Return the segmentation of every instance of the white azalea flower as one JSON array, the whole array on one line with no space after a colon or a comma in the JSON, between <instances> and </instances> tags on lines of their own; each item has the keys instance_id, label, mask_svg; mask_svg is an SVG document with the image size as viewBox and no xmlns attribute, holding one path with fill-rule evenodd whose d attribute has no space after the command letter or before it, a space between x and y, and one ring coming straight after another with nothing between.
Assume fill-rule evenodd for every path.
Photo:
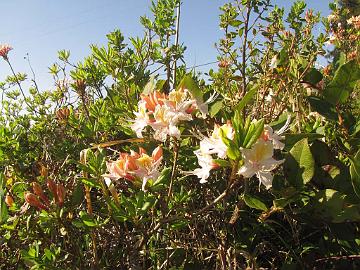
<instances>
[{"instance_id":1,"label":"white azalea flower","mask_svg":"<svg viewBox=\"0 0 360 270\"><path fill-rule=\"evenodd\" d=\"M208 110L208 104L212 103L218 96L218 94L216 93L214 93L204 102L199 99L196 99L196 105L199 110L201 114L201 118L205 119L209 113Z\"/></svg>"},{"instance_id":2,"label":"white azalea flower","mask_svg":"<svg viewBox=\"0 0 360 270\"><path fill-rule=\"evenodd\" d=\"M251 149L243 149L242 153L244 161L244 165L239 169L238 173L246 178L250 178L255 175L256 175L262 185L263 184L268 190L272 185L273 176L270 172L276 168L276 167L284 162L284 160L276 160L272 157L274 147L271 141L265 141L260 138L252 147Z\"/></svg>"},{"instance_id":3,"label":"white azalea flower","mask_svg":"<svg viewBox=\"0 0 360 270\"><path fill-rule=\"evenodd\" d=\"M180 138L180 131L176 126L177 123L179 119L175 118L176 114L173 109L173 108L166 105L157 105L155 109L155 111L153 115L154 117L154 121L149 124L154 130L155 131L154 138L158 140L163 142L166 141L167 135L172 136L178 138Z\"/></svg>"},{"instance_id":4,"label":"white azalea flower","mask_svg":"<svg viewBox=\"0 0 360 270\"><path fill-rule=\"evenodd\" d=\"M202 184L207 182L207 178L210 176L210 172L211 170L219 167L213 160L211 155L208 154L201 151L203 150L200 149L195 151L194 152L198 159L198 163L200 166L200 168L198 168L193 171L185 172L185 174L190 175L195 175L200 179L200 183Z\"/></svg>"},{"instance_id":5,"label":"white azalea flower","mask_svg":"<svg viewBox=\"0 0 360 270\"><path fill-rule=\"evenodd\" d=\"M135 122L131 125L131 129L135 131L138 138L143 138L142 133L142 132L144 129L149 123L149 117L146 111L146 104L144 101L140 101L138 104L138 112L135 112L136 120L132 121Z\"/></svg>"},{"instance_id":6,"label":"white azalea flower","mask_svg":"<svg viewBox=\"0 0 360 270\"><path fill-rule=\"evenodd\" d=\"M215 154L221 159L225 159L227 156L227 147L223 141L222 138L222 132L225 137L231 140L234 138L234 131L230 123L221 126L215 125L214 130L212 133L211 137L205 137L200 143L200 148L204 153L211 154Z\"/></svg>"},{"instance_id":7,"label":"white azalea flower","mask_svg":"<svg viewBox=\"0 0 360 270\"><path fill-rule=\"evenodd\" d=\"M265 124L264 130L261 136L261 138L265 141L270 141L273 143L274 149L280 149L280 150L284 149L285 144L280 140L284 140L284 136L280 136L288 129L291 119L291 118L290 114L287 118L287 120L283 127L279 130L274 132L272 128L270 126L266 125Z\"/></svg>"}]
</instances>

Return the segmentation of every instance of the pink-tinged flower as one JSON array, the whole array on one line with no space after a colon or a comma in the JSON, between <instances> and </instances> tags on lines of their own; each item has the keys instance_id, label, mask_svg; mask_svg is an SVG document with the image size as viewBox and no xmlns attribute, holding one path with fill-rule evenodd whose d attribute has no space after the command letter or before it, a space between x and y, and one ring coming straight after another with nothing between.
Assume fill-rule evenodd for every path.
<instances>
[{"instance_id":1,"label":"pink-tinged flower","mask_svg":"<svg viewBox=\"0 0 360 270\"><path fill-rule=\"evenodd\" d=\"M157 91L154 91L154 92L148 95L141 95L141 100L144 101L146 109L150 112L154 112L157 105L162 105L164 104L164 100L166 100L166 95Z\"/></svg>"},{"instance_id":2,"label":"pink-tinged flower","mask_svg":"<svg viewBox=\"0 0 360 270\"><path fill-rule=\"evenodd\" d=\"M215 125L212 133L210 137L205 137L200 143L200 148L203 153L211 154L215 154L219 157L217 158L223 159L227 157L227 147L223 141L222 136L223 136L231 140L233 140L234 136L234 130L230 122L221 126L219 125Z\"/></svg>"},{"instance_id":3,"label":"pink-tinged flower","mask_svg":"<svg viewBox=\"0 0 360 270\"><path fill-rule=\"evenodd\" d=\"M273 157L273 151L274 149L272 141L264 141L261 137L252 147L251 149L243 149L242 154L244 162L244 165L239 169L238 173L246 178L250 178L256 175L260 182L260 184L263 184L267 189L271 188L272 184L273 176L271 171L284 162L284 160L275 160Z\"/></svg>"},{"instance_id":4,"label":"pink-tinged flower","mask_svg":"<svg viewBox=\"0 0 360 270\"><path fill-rule=\"evenodd\" d=\"M141 154L141 156L136 160L137 166L138 164L138 169L134 172L136 176L142 179L142 190L145 190L146 185L149 179L150 180L155 180L159 177L160 173L159 168L160 165L163 157L163 153L162 149L159 145L152 153L151 157L145 153Z\"/></svg>"},{"instance_id":5,"label":"pink-tinged flower","mask_svg":"<svg viewBox=\"0 0 360 270\"><path fill-rule=\"evenodd\" d=\"M181 89L171 91L168 96L157 91L156 91L148 95L141 95L141 99L138 104L139 112L135 112L136 118L131 126L132 130L134 130L139 138L142 138L142 133L146 126L150 126L155 131L154 138L157 140L164 142L168 136L173 137L180 138L180 131L178 127L181 121L190 121L193 119L193 115L196 110L200 111L203 116L207 114L207 104L213 100L214 96L211 97L208 101L199 103L196 99L193 98L190 92L186 89Z\"/></svg>"},{"instance_id":6,"label":"pink-tinged flower","mask_svg":"<svg viewBox=\"0 0 360 270\"><path fill-rule=\"evenodd\" d=\"M208 179L210 175L210 171L213 169L219 168L219 165L214 162L211 155L204 153L203 153L201 149L199 149L195 151L194 152L197 157L200 168L198 168L193 171L183 172L187 175L195 175L200 179L200 183L202 184L207 182L207 177Z\"/></svg>"},{"instance_id":7,"label":"pink-tinged flower","mask_svg":"<svg viewBox=\"0 0 360 270\"><path fill-rule=\"evenodd\" d=\"M113 180L117 180L121 178L127 179L128 180L132 181L136 178L132 175L132 171L136 170L137 168L136 161L134 157L126 153L121 153L119 159L115 161L109 161L106 163L107 169L109 172L109 174L102 175Z\"/></svg>"},{"instance_id":8,"label":"pink-tinged flower","mask_svg":"<svg viewBox=\"0 0 360 270\"><path fill-rule=\"evenodd\" d=\"M107 162L107 167L109 174L102 175L108 183L110 179L111 180L117 180L121 178L132 181L140 181L142 185L144 191L146 184L149 179L156 180L160 174L159 169L162 159L163 155L162 148L159 146L153 151L150 157L143 148L139 148L139 152L131 151L130 154L126 153L121 153L118 160L112 161Z\"/></svg>"},{"instance_id":9,"label":"pink-tinged flower","mask_svg":"<svg viewBox=\"0 0 360 270\"><path fill-rule=\"evenodd\" d=\"M160 105L156 106L155 111L153 115L154 119L154 121L149 123L149 124L155 132L154 137L155 139L160 141L165 142L167 138L167 136L174 137L179 139L181 134L180 135L180 130L178 129L176 125L178 122L175 118L175 114L172 108L166 105L161 106Z\"/></svg>"},{"instance_id":10,"label":"pink-tinged flower","mask_svg":"<svg viewBox=\"0 0 360 270\"><path fill-rule=\"evenodd\" d=\"M8 55L9 51L11 51L13 49L10 45L6 44L2 44L4 45L0 45L0 56L4 58L3 59L7 60L8 59Z\"/></svg>"},{"instance_id":11,"label":"pink-tinged flower","mask_svg":"<svg viewBox=\"0 0 360 270\"><path fill-rule=\"evenodd\" d=\"M274 132L272 128L270 126L266 125L265 125L263 133L261 134L261 138L265 141L271 141L273 144L274 149L280 149L280 150L284 149L285 144L280 140L284 140L284 136L280 136L288 129L291 119L291 116L289 115L286 122L283 127L279 130Z\"/></svg>"}]
</instances>

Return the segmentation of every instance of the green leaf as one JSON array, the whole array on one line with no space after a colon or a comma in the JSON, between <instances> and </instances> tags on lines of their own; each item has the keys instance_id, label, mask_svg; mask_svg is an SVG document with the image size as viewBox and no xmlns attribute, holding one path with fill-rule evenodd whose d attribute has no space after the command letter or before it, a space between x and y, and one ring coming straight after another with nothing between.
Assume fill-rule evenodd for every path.
<instances>
[{"instance_id":1,"label":"green leaf","mask_svg":"<svg viewBox=\"0 0 360 270\"><path fill-rule=\"evenodd\" d=\"M96 220L85 212L83 211L80 212L80 217L84 224L89 227L96 227L98 225L96 221Z\"/></svg>"},{"instance_id":2,"label":"green leaf","mask_svg":"<svg viewBox=\"0 0 360 270\"><path fill-rule=\"evenodd\" d=\"M351 61L346 63L340 66L336 72L333 79L325 89L324 94L327 101L335 105L339 103L343 103L347 100L354 88L356 83L360 78L360 69L358 64L355 59Z\"/></svg>"},{"instance_id":3,"label":"green leaf","mask_svg":"<svg viewBox=\"0 0 360 270\"><path fill-rule=\"evenodd\" d=\"M248 194L244 194L243 199L244 197L244 201L248 207L264 211L268 211L268 209L266 205L261 201L257 198L249 195Z\"/></svg>"},{"instance_id":4,"label":"green leaf","mask_svg":"<svg viewBox=\"0 0 360 270\"><path fill-rule=\"evenodd\" d=\"M235 111L241 111L252 99L257 92L259 88L259 85L254 85L245 95L237 105L236 104Z\"/></svg>"},{"instance_id":5,"label":"green leaf","mask_svg":"<svg viewBox=\"0 0 360 270\"><path fill-rule=\"evenodd\" d=\"M163 169L160 175L154 182L151 187L151 188L153 191L157 191L161 189L166 187L170 182L171 174L171 168L167 167Z\"/></svg>"},{"instance_id":6,"label":"green leaf","mask_svg":"<svg viewBox=\"0 0 360 270\"><path fill-rule=\"evenodd\" d=\"M360 199L360 149L355 156L354 158L350 158L351 165L350 168L350 173L353 187L355 192Z\"/></svg>"},{"instance_id":7,"label":"green leaf","mask_svg":"<svg viewBox=\"0 0 360 270\"><path fill-rule=\"evenodd\" d=\"M240 20L231 20L229 23L229 25L233 27L237 27L241 25L242 24L244 23Z\"/></svg>"},{"instance_id":8,"label":"green leaf","mask_svg":"<svg viewBox=\"0 0 360 270\"><path fill-rule=\"evenodd\" d=\"M324 99L320 97L314 96L309 96L307 99L311 107L311 109L317 112L326 118L330 120L337 121L338 119L338 114L334 106L330 103Z\"/></svg>"},{"instance_id":9,"label":"green leaf","mask_svg":"<svg viewBox=\"0 0 360 270\"><path fill-rule=\"evenodd\" d=\"M314 166L315 164L314 159L310 150L307 138L304 138L295 144L287 156L284 165L284 169L285 175L287 179L293 186L297 187L301 187L312 179L315 170Z\"/></svg>"},{"instance_id":10,"label":"green leaf","mask_svg":"<svg viewBox=\"0 0 360 270\"><path fill-rule=\"evenodd\" d=\"M142 93L142 94L147 95L151 94L156 88L156 85L154 76L153 75L150 79L150 81L146 84Z\"/></svg>"},{"instance_id":11,"label":"green leaf","mask_svg":"<svg viewBox=\"0 0 360 270\"><path fill-rule=\"evenodd\" d=\"M90 187L92 187L100 189L101 187L101 186L97 179L93 178L77 178L79 179L86 185Z\"/></svg>"},{"instance_id":12,"label":"green leaf","mask_svg":"<svg viewBox=\"0 0 360 270\"><path fill-rule=\"evenodd\" d=\"M321 72L320 72L315 68L311 68L307 73L304 78L304 81L313 84L311 85L315 85L320 82L323 78L323 76Z\"/></svg>"},{"instance_id":13,"label":"green leaf","mask_svg":"<svg viewBox=\"0 0 360 270\"><path fill-rule=\"evenodd\" d=\"M247 134L243 143L243 146L246 148L251 148L251 146L255 143L262 133L264 129L264 119L262 119L254 123L252 123Z\"/></svg>"},{"instance_id":14,"label":"green leaf","mask_svg":"<svg viewBox=\"0 0 360 270\"><path fill-rule=\"evenodd\" d=\"M221 167L231 167L231 165L229 161L221 159L215 159L212 161Z\"/></svg>"},{"instance_id":15,"label":"green leaf","mask_svg":"<svg viewBox=\"0 0 360 270\"><path fill-rule=\"evenodd\" d=\"M209 112L211 117L212 117L216 116L221 109L222 109L223 105L223 100L218 100L220 101L217 101L213 104L211 106Z\"/></svg>"},{"instance_id":16,"label":"green leaf","mask_svg":"<svg viewBox=\"0 0 360 270\"><path fill-rule=\"evenodd\" d=\"M285 150L289 150L299 141L305 138L307 138L309 142L316 141L314 140L319 139L323 137L323 135L315 133L302 133L298 134L285 134Z\"/></svg>"},{"instance_id":17,"label":"green leaf","mask_svg":"<svg viewBox=\"0 0 360 270\"><path fill-rule=\"evenodd\" d=\"M189 75L185 75L178 85L177 90L181 88L188 89L191 94L197 101L202 103L203 101L203 94L201 90L198 86L197 84L191 76L191 75L187 74Z\"/></svg>"},{"instance_id":18,"label":"green leaf","mask_svg":"<svg viewBox=\"0 0 360 270\"><path fill-rule=\"evenodd\" d=\"M0 189L0 224L5 223L8 218L8 211L7 207L5 203L5 196L4 191Z\"/></svg>"}]
</instances>

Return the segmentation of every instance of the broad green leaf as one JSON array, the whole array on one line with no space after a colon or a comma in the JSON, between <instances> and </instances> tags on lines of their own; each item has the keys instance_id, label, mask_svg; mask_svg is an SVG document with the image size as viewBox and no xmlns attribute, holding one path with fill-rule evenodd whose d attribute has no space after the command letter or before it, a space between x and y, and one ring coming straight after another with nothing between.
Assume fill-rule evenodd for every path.
<instances>
[{"instance_id":1,"label":"broad green leaf","mask_svg":"<svg viewBox=\"0 0 360 270\"><path fill-rule=\"evenodd\" d=\"M267 211L268 209L266 205L261 201L257 198L249 195L247 194L243 195L244 201L248 207L264 211Z\"/></svg>"},{"instance_id":2,"label":"broad green leaf","mask_svg":"<svg viewBox=\"0 0 360 270\"><path fill-rule=\"evenodd\" d=\"M320 82L323 78L323 76L321 72L320 72L315 68L311 68L307 73L304 78L304 81L313 84L311 85L315 85Z\"/></svg>"},{"instance_id":3,"label":"broad green leaf","mask_svg":"<svg viewBox=\"0 0 360 270\"><path fill-rule=\"evenodd\" d=\"M311 109L317 112L329 120L338 121L338 114L334 106L330 103L324 99L320 97L314 96L309 96L307 99L311 107Z\"/></svg>"},{"instance_id":4,"label":"broad green leaf","mask_svg":"<svg viewBox=\"0 0 360 270\"><path fill-rule=\"evenodd\" d=\"M353 90L356 83L360 78L360 70L359 65L355 59L351 61L346 63L340 66L336 72L333 79L325 89L324 94L327 101L335 105L339 103L344 103L347 99Z\"/></svg>"},{"instance_id":5,"label":"broad green leaf","mask_svg":"<svg viewBox=\"0 0 360 270\"><path fill-rule=\"evenodd\" d=\"M312 178L314 174L315 168L314 169L315 162L309 147L308 140L305 138L295 144L287 156L285 162L284 167L284 171L287 179L293 186L297 187L301 187L305 184L309 182Z\"/></svg>"},{"instance_id":6,"label":"broad green leaf","mask_svg":"<svg viewBox=\"0 0 360 270\"><path fill-rule=\"evenodd\" d=\"M152 190L156 191L162 188L162 187L166 187L170 182L171 174L171 168L167 167L163 169L160 175L154 182L151 187Z\"/></svg>"},{"instance_id":7,"label":"broad green leaf","mask_svg":"<svg viewBox=\"0 0 360 270\"><path fill-rule=\"evenodd\" d=\"M360 220L360 204L351 204L347 199L347 195L335 190L327 189L317 192L313 198L312 203L307 206L303 211L311 214L315 217L336 223L342 223L346 221L355 222Z\"/></svg>"},{"instance_id":8,"label":"broad green leaf","mask_svg":"<svg viewBox=\"0 0 360 270\"><path fill-rule=\"evenodd\" d=\"M355 156L355 157L350 159L351 163L350 169L350 173L353 187L355 192L360 199L360 149Z\"/></svg>"},{"instance_id":9,"label":"broad green leaf","mask_svg":"<svg viewBox=\"0 0 360 270\"><path fill-rule=\"evenodd\" d=\"M323 137L323 135L315 133L303 133L299 134L285 134L285 150L289 150L299 141L305 138L307 138L309 142L311 142L317 139L319 139Z\"/></svg>"},{"instance_id":10,"label":"broad green leaf","mask_svg":"<svg viewBox=\"0 0 360 270\"><path fill-rule=\"evenodd\" d=\"M231 165L229 161L221 159L214 159L213 162L222 167L231 167Z\"/></svg>"},{"instance_id":11,"label":"broad green leaf","mask_svg":"<svg viewBox=\"0 0 360 270\"><path fill-rule=\"evenodd\" d=\"M222 140L227 147L227 155L230 159L235 160L239 159L241 157L241 153L239 147L231 140L224 135L223 130L221 130L221 134Z\"/></svg>"}]
</instances>

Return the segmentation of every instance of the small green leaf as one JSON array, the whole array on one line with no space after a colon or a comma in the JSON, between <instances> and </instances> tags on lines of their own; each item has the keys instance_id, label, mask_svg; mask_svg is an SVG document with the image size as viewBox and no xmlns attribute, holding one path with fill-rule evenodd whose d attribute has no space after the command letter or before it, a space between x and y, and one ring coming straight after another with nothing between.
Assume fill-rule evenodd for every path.
<instances>
[{"instance_id":1,"label":"small green leaf","mask_svg":"<svg viewBox=\"0 0 360 270\"><path fill-rule=\"evenodd\" d=\"M5 203L5 195L3 191L4 190L0 190L0 224L5 223L8 218L8 212L7 205Z\"/></svg>"},{"instance_id":2,"label":"small green leaf","mask_svg":"<svg viewBox=\"0 0 360 270\"><path fill-rule=\"evenodd\" d=\"M101 187L101 186L98 181L97 179L93 178L77 178L79 179L86 185L90 187L92 187L100 189Z\"/></svg>"},{"instance_id":3,"label":"small green leaf","mask_svg":"<svg viewBox=\"0 0 360 270\"><path fill-rule=\"evenodd\" d=\"M262 119L254 123L252 123L247 134L243 143L243 146L246 148L251 148L251 146L255 143L262 133L264 129L264 119Z\"/></svg>"},{"instance_id":4,"label":"small green leaf","mask_svg":"<svg viewBox=\"0 0 360 270\"><path fill-rule=\"evenodd\" d=\"M251 87L251 88L245 95L241 100L236 106L235 109L236 111L240 111L252 100L254 96L257 92L259 88L259 85L255 85Z\"/></svg>"},{"instance_id":5,"label":"small green leaf","mask_svg":"<svg viewBox=\"0 0 360 270\"><path fill-rule=\"evenodd\" d=\"M266 205L261 201L257 198L249 195L247 194L243 195L244 201L248 207L264 211L268 211L268 209Z\"/></svg>"},{"instance_id":6,"label":"small green leaf","mask_svg":"<svg viewBox=\"0 0 360 270\"><path fill-rule=\"evenodd\" d=\"M97 220L93 220L95 219L83 211L80 212L80 217L84 224L89 227L96 227L98 225L96 221Z\"/></svg>"},{"instance_id":7,"label":"small green leaf","mask_svg":"<svg viewBox=\"0 0 360 270\"><path fill-rule=\"evenodd\" d=\"M231 167L231 165L229 161L221 159L215 159L212 161L221 167Z\"/></svg>"},{"instance_id":8,"label":"small green leaf","mask_svg":"<svg viewBox=\"0 0 360 270\"><path fill-rule=\"evenodd\" d=\"M223 105L223 101L222 100L218 100L220 101L217 101L213 104L211 106L209 112L211 117L212 117L216 116L221 109L222 109Z\"/></svg>"}]
</instances>

